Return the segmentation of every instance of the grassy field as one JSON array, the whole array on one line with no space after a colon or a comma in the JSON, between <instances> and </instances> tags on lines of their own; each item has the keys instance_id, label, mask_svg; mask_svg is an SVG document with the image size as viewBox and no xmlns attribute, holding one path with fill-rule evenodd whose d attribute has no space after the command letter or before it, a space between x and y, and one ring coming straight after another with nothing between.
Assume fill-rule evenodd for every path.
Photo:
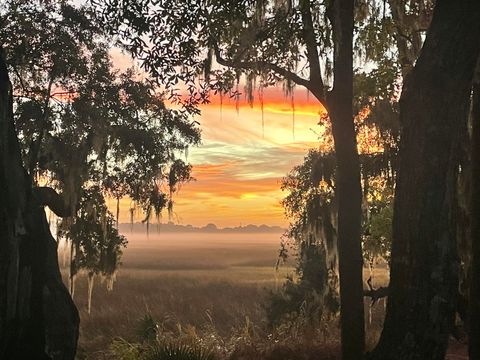
<instances>
[{"instance_id":1,"label":"grassy field","mask_svg":"<svg viewBox=\"0 0 480 360\"><path fill-rule=\"evenodd\" d=\"M280 234L178 234L150 234L148 240L144 234L126 234L129 240L113 290L109 293L99 277L94 286L91 315L87 311L87 281L84 275L79 276L76 282L75 301L80 311L81 325L78 359L111 359L109 349L114 339L121 338L131 342L137 341L141 320L148 314L159 323L162 334L169 334L170 338L185 339L211 347L238 348L236 341L242 343L243 353L230 354L232 359L336 359L338 352L338 322L333 322L328 329L329 335L322 344L309 342L297 345L312 356L301 356L291 343L304 338L304 334L297 334L297 338L290 341L286 338L288 351L271 339L272 335L266 332L264 303L268 292L281 286L287 274L293 273L292 263L275 270ZM366 302L367 345L372 346L378 338L383 321L384 305L382 301L371 310ZM385 269L377 269L375 275L375 286L388 284L388 275ZM270 342L277 347L268 352L270 357L257 357L260 346L269 346ZM253 337L262 344L250 344Z\"/></svg>"},{"instance_id":2,"label":"grassy field","mask_svg":"<svg viewBox=\"0 0 480 360\"><path fill-rule=\"evenodd\" d=\"M148 313L158 321L164 323L166 327L185 326L191 325L199 329L212 324L220 335L227 337L235 327L242 327L248 319L255 322L264 318L263 302L268 290L280 285L291 268L283 267L277 273L274 268L278 251L280 234L253 234L243 235L221 234L151 234L147 240L145 234L127 234L129 242L112 292L108 292L98 278L93 294L91 315L87 313L87 282L85 276L79 276L76 282L75 301L81 314L81 328L79 358L102 359L103 353L114 338L119 336L134 341L139 325L139 320Z\"/></svg>"}]
</instances>

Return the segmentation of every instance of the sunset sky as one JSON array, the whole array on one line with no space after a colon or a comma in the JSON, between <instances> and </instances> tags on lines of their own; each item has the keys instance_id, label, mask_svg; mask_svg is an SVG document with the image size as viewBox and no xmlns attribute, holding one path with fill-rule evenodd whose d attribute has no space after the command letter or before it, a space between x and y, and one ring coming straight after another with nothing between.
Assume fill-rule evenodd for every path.
<instances>
[{"instance_id":1,"label":"sunset sky","mask_svg":"<svg viewBox=\"0 0 480 360\"><path fill-rule=\"evenodd\" d=\"M201 146L190 151L189 159L193 166L193 175L197 180L184 186L176 198L176 215L179 222L200 225L212 222L220 226L236 226L247 223L277 225L286 225L286 221L280 201L285 195L280 189L280 180L295 165L300 164L308 149L318 145L318 134L321 129L318 125L320 106L313 100L307 102L305 90L302 94L296 93L295 110L295 136L293 132L293 115L290 99L285 99L281 89L273 89L265 93L264 114L264 137L262 133L262 115L260 104L254 104L253 109L246 103L241 104L238 115L234 103L224 103L222 107L216 102L204 107L200 119L203 140Z\"/></svg>"},{"instance_id":2,"label":"sunset sky","mask_svg":"<svg viewBox=\"0 0 480 360\"><path fill-rule=\"evenodd\" d=\"M173 222L198 226L213 223L220 227L245 225L249 223L286 226L288 222L279 201L286 195L280 190L280 180L294 166L300 164L309 149L318 146L322 128L318 126L319 116L323 108L305 89L299 88L294 94L294 113L291 98L285 96L281 86L274 88L269 88L264 91L264 133L262 129L262 116L261 105L257 99L251 108L242 94L238 114L234 101L226 97L221 107L219 97L212 98L211 104L203 106L198 120L202 131L202 145L191 149L187 160L193 165L193 175L196 181L186 184L175 197ZM120 68L131 66L131 61L115 52L113 58L116 65ZM121 204L121 221L128 222L130 202L124 199ZM142 214L137 214L135 221L141 221ZM162 221L169 221L166 213Z\"/></svg>"},{"instance_id":3,"label":"sunset sky","mask_svg":"<svg viewBox=\"0 0 480 360\"><path fill-rule=\"evenodd\" d=\"M202 108L202 114L198 118L202 132L202 145L189 150L188 160L193 166L193 177L197 180L183 186L175 197L173 222L198 226L213 223L220 227L245 225L249 223L286 226L288 222L279 201L286 195L280 189L281 178L294 166L300 164L308 149L319 146L318 138L323 129L318 124L321 107L314 99L308 97L305 90L299 89L295 94L295 112L292 111L291 99L284 96L282 88L273 88L265 90L264 101L264 133L262 129L262 113L260 104L256 101L252 108L245 101L241 101L238 114L234 101L224 100L221 107L218 98L213 99L212 103ZM121 221L129 222L130 201L124 200L121 205ZM140 221L142 214L137 214L135 221ZM168 221L166 214L163 221Z\"/></svg>"}]
</instances>

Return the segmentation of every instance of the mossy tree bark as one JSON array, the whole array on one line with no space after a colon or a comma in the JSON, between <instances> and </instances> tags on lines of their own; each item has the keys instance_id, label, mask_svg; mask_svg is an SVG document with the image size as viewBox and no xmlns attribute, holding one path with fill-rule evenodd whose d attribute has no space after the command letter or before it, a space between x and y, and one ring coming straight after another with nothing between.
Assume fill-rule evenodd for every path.
<instances>
[{"instance_id":1,"label":"mossy tree bark","mask_svg":"<svg viewBox=\"0 0 480 360\"><path fill-rule=\"evenodd\" d=\"M79 318L77 310L62 281L57 258L57 244L51 234L44 210L44 206L59 199L49 191L33 189L22 165L20 150L13 121L12 92L6 65L0 57L0 189L3 197L0 203L0 358L6 360L40 359L73 360L75 356L78 333ZM58 213L64 215L60 206Z\"/></svg>"},{"instance_id":2,"label":"mossy tree bark","mask_svg":"<svg viewBox=\"0 0 480 360\"><path fill-rule=\"evenodd\" d=\"M387 310L384 328L378 345L371 355L372 359L392 360L401 359L444 359L448 340L455 314L458 285L458 262L453 207L455 201L459 146L462 130L467 119L473 73L480 48L480 2L472 0L438 0L424 46L415 67L405 81L400 102L400 116L402 127L399 155L400 159L395 196L391 272Z\"/></svg>"},{"instance_id":3,"label":"mossy tree bark","mask_svg":"<svg viewBox=\"0 0 480 360\"><path fill-rule=\"evenodd\" d=\"M469 357L473 360L480 360L480 260L480 60L477 65L478 73L473 85L472 106L472 173L471 181L472 189L470 210L471 228L471 247L472 245L471 257L469 296L468 326L469 342Z\"/></svg>"},{"instance_id":4,"label":"mossy tree bark","mask_svg":"<svg viewBox=\"0 0 480 360\"><path fill-rule=\"evenodd\" d=\"M334 49L334 87L327 95L326 103L332 125L337 165L336 180L336 193L338 204L338 238L341 314L342 360L358 360L363 357L365 337L364 322L364 309L362 272L363 262L361 243L361 221L362 213L361 208L362 194L360 178L360 167L353 116L353 44L354 0L335 0L329 12L329 17L333 27Z\"/></svg>"},{"instance_id":5,"label":"mossy tree bark","mask_svg":"<svg viewBox=\"0 0 480 360\"><path fill-rule=\"evenodd\" d=\"M310 1L303 0L299 2L304 30L303 36L306 46L306 54L310 68L310 78L306 86L327 110L331 121L334 140L336 163L336 193L338 204L338 220L337 239L338 247L341 307L341 326L342 360L358 360L363 357L365 340L364 319L364 296L362 275L363 259L361 245L362 194L360 178L360 167L353 113L353 38L354 16L354 0L334 0L328 4L327 15L332 25L332 35L334 43L334 78L332 91L326 92L320 69L320 60L315 39Z\"/></svg>"}]
</instances>

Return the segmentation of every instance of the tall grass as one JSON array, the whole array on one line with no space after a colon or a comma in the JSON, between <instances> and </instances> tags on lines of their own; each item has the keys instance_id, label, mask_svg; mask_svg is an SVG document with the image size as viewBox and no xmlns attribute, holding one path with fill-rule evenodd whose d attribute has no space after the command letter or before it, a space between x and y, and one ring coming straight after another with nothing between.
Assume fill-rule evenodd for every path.
<instances>
[{"instance_id":1,"label":"tall grass","mask_svg":"<svg viewBox=\"0 0 480 360\"><path fill-rule=\"evenodd\" d=\"M152 344L187 346L192 349L204 349L212 353L216 359L248 360L263 359L336 359L339 347L338 321L334 319L320 327L313 328L306 326L301 314L286 321L273 330L266 325L265 301L269 291L279 288L286 275L294 271L290 263L276 272L274 267L279 244L277 234L261 235L256 241L254 233L242 238L220 238L213 237L200 240L193 238L173 238L167 234L147 240L131 238L113 291L107 292L105 285L97 284L93 291L91 315L87 311L87 280L85 274L78 277L75 298L81 317L81 329L78 360L141 359ZM373 344L377 339L383 320L383 304L374 307L372 324L368 324L369 343ZM384 285L387 280L385 270L378 271L377 285Z\"/></svg>"}]
</instances>

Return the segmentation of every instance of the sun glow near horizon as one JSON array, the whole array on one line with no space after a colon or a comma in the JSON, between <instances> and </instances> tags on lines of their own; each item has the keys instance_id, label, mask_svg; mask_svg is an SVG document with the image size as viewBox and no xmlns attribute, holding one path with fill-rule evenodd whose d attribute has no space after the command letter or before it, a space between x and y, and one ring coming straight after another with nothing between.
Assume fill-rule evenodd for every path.
<instances>
[{"instance_id":1,"label":"sun glow near horizon","mask_svg":"<svg viewBox=\"0 0 480 360\"><path fill-rule=\"evenodd\" d=\"M257 93L253 105L249 103L244 95L240 95L238 101L227 96L213 96L209 104L201 106L201 115L196 118L202 131L202 144L189 150L188 160L193 166L192 175L196 180L184 185L175 198L173 222L201 226L212 222L220 227L231 226L248 223L286 226L288 222L280 203L285 194L280 190L281 180L294 166L300 164L309 149L318 147L326 129L319 124L320 116L326 112L325 108L303 88L298 88L288 97L279 85L278 87L265 88L261 95ZM122 51L118 50L111 53L113 61L117 67L123 70L137 63ZM130 222L130 209L133 205L129 199L123 199L120 204L120 222ZM134 215L134 221L141 221L145 215L137 208ZM110 201L109 207L115 211L115 201Z\"/></svg>"},{"instance_id":2,"label":"sun glow near horizon","mask_svg":"<svg viewBox=\"0 0 480 360\"><path fill-rule=\"evenodd\" d=\"M300 90L295 93L295 100L292 107L291 99L284 96L280 88L266 89L263 106L256 100L251 107L246 100L242 99L236 104L234 100L214 97L210 104L201 106L201 115L197 117L202 131L202 145L191 148L187 159L193 166L192 175L196 180L182 186L181 190L174 196L174 212L172 221L183 224L191 224L197 226L213 223L220 227L235 226L248 223L286 226L288 222L280 202L285 195L280 189L281 179L296 165L300 164L309 149L318 147L323 128L319 124L320 114L326 112L322 105L304 91ZM122 199L120 206L120 222L129 222L131 203L130 199ZM134 216L134 221L143 221L143 214L137 209ZM115 201L111 200L108 205L113 210L116 206ZM166 211L163 221L167 221Z\"/></svg>"},{"instance_id":3,"label":"sun glow near horizon","mask_svg":"<svg viewBox=\"0 0 480 360\"><path fill-rule=\"evenodd\" d=\"M190 149L187 159L193 166L192 175L196 180L182 186L181 190L174 195L174 213L170 220L166 214L163 221L171 220L180 224L191 224L198 227L212 222L221 227L235 226L248 223L287 226L288 222L280 202L287 194L281 191L281 180L295 166L301 164L309 149L333 150L333 141L328 128L322 120L326 114L325 108L311 95L301 89L296 91L293 99L285 96L281 88L270 88L264 90L263 104L257 100L251 104L243 97L237 101L230 98L213 97L210 103L201 107L201 114L196 119L200 124L202 135L202 145ZM384 150L376 140L378 133L375 129L362 128L358 136L358 148L360 153L374 153ZM120 222L129 222L131 218L132 201L124 198L120 205ZM356 117L357 123L363 123L370 111L366 107ZM142 221L145 215L139 209L135 209L133 221ZM110 203L111 210L116 207Z\"/></svg>"}]
</instances>

